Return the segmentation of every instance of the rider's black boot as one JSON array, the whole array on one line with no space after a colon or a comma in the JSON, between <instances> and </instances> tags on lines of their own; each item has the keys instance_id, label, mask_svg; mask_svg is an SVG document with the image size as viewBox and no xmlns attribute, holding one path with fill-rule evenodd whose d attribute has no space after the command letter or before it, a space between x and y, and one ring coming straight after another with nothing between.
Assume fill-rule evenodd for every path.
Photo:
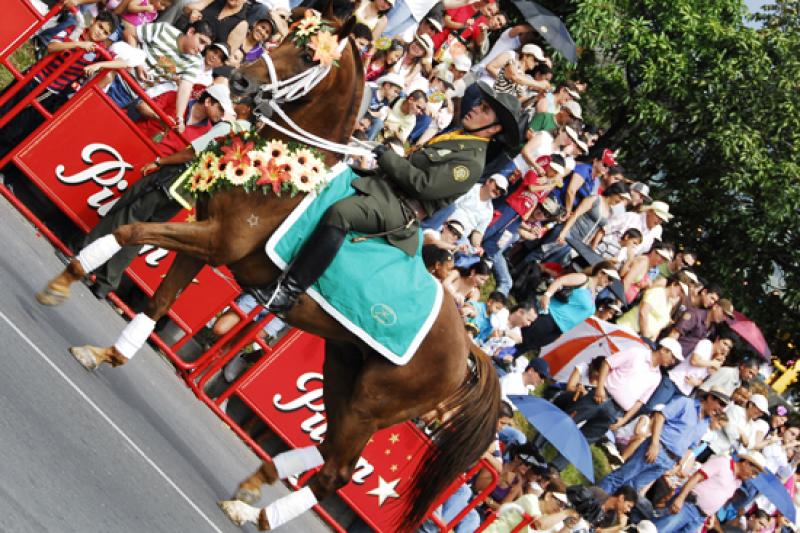
<instances>
[{"instance_id":1,"label":"rider's black boot","mask_svg":"<svg viewBox=\"0 0 800 533\"><path fill-rule=\"evenodd\" d=\"M343 229L329 225L319 225L307 240L294 259L288 270L277 282L266 287L259 287L252 291L258 299L264 302L271 312L283 319L295 303L298 297L306 291L325 271L333 260L344 241L346 233Z\"/></svg>"}]
</instances>

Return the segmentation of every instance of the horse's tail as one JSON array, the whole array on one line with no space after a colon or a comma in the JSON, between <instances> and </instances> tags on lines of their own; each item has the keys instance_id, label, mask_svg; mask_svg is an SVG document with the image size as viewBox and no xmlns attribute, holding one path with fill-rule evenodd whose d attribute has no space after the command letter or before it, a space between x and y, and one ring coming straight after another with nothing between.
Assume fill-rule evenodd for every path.
<instances>
[{"instance_id":1,"label":"horse's tail","mask_svg":"<svg viewBox=\"0 0 800 533\"><path fill-rule=\"evenodd\" d=\"M443 411L449 415L445 422L431 435L432 445L428 447L414 476L414 483L410 490L410 503L402 524L402 530L413 530L419 523L439 496L457 477L471 468L487 450L495 438L501 400L500 387L498 377L488 356L470 342L470 351L474 365L470 375L454 394L444 401Z\"/></svg>"}]
</instances>

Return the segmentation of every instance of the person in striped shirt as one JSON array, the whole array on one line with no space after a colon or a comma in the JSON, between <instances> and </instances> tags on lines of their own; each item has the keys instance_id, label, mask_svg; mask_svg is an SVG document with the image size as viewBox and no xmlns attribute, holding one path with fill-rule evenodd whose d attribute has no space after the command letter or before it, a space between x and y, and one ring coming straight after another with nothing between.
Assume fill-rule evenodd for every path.
<instances>
[{"instance_id":1,"label":"person in striped shirt","mask_svg":"<svg viewBox=\"0 0 800 533\"><path fill-rule=\"evenodd\" d=\"M191 24L185 33L166 23L145 24L134 28L126 28L124 36L126 41L133 46L137 46L146 53L145 65L136 68L138 79L143 85L152 87L161 83L174 82L178 85L175 118L178 132L185 130L184 117L193 85L193 80L199 77L203 69L203 58L201 54L205 47L212 42L213 30L206 21L198 21Z\"/></svg>"}]
</instances>

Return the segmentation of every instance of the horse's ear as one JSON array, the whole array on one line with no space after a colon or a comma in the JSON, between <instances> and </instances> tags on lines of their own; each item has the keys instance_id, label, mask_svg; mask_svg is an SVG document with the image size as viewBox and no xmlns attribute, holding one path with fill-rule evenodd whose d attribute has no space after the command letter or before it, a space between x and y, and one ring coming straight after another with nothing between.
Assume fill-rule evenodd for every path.
<instances>
[{"instance_id":1,"label":"horse's ear","mask_svg":"<svg viewBox=\"0 0 800 533\"><path fill-rule=\"evenodd\" d=\"M335 0L328 0L324 5L324 9L319 10L322 12L322 18L325 20L332 21L336 19L334 6Z\"/></svg>"},{"instance_id":2,"label":"horse's ear","mask_svg":"<svg viewBox=\"0 0 800 533\"><path fill-rule=\"evenodd\" d=\"M336 34L339 39L346 38L350 35L353 29L358 22L355 16L350 16L340 27L337 31Z\"/></svg>"}]
</instances>

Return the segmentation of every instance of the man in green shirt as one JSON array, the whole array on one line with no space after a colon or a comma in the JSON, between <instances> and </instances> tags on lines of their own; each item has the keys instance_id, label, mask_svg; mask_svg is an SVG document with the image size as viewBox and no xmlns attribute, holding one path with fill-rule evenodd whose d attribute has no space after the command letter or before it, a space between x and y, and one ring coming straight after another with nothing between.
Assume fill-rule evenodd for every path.
<instances>
[{"instance_id":1,"label":"man in green shirt","mask_svg":"<svg viewBox=\"0 0 800 533\"><path fill-rule=\"evenodd\" d=\"M478 83L483 99L462 118L462 129L437 136L408 157L402 157L380 144L374 151L379 166L375 175L354 180L352 184L357 193L332 205L325 214L314 232L306 241L283 276L273 285L252 289L253 294L278 316L285 316L300 295L322 275L334 258L349 231L357 231L371 237L385 237L390 244L413 256L418 248L419 222L444 207L451 204L478 182L485 164L487 144L495 137L512 151L520 144L519 114L520 108L518 100L510 94L498 94L488 84Z\"/></svg>"}]
</instances>

